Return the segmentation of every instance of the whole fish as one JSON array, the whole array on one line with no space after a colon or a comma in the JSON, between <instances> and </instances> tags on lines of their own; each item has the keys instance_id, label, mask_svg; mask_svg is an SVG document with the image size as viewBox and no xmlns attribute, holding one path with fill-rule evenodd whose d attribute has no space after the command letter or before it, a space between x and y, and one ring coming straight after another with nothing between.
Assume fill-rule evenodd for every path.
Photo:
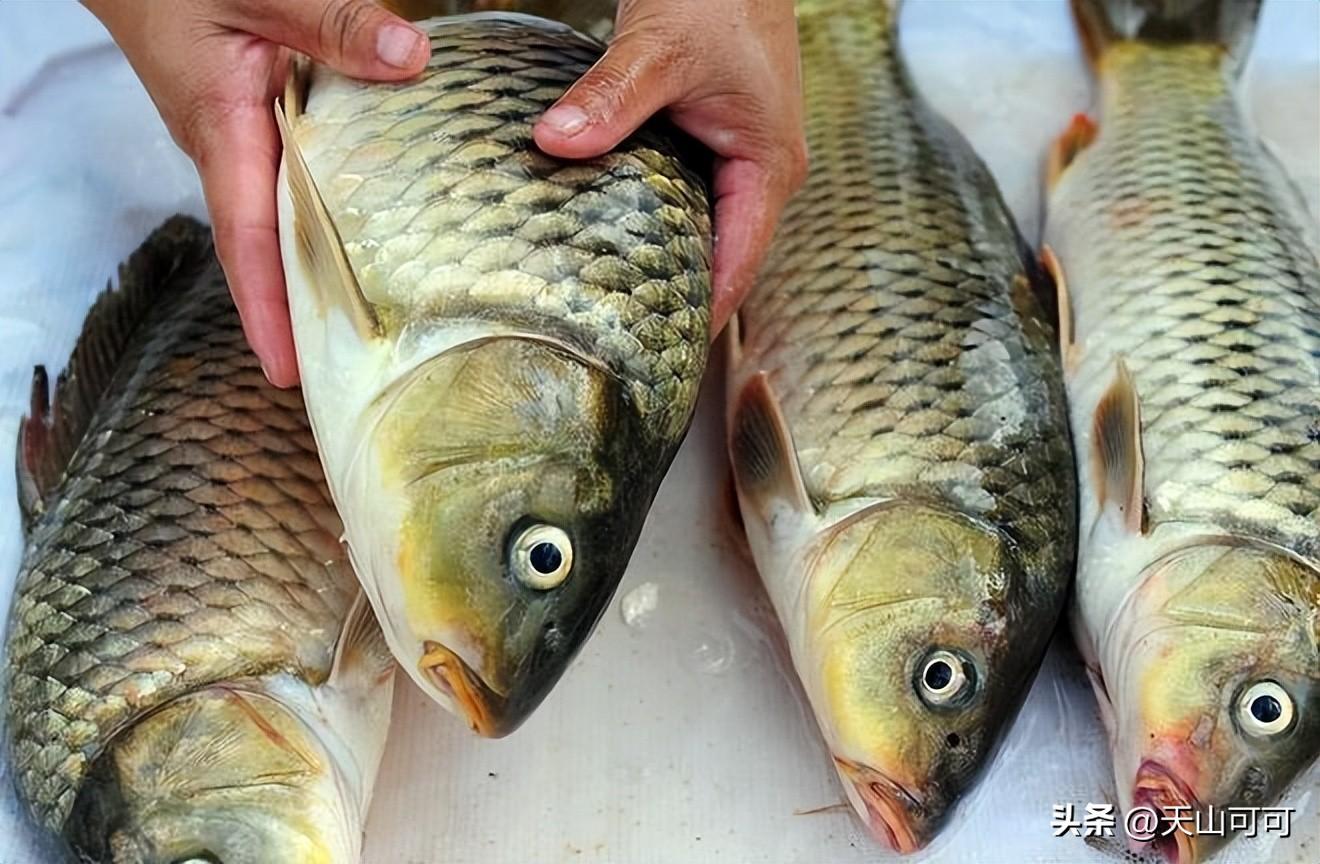
<instances>
[{"instance_id":1,"label":"whole fish","mask_svg":"<svg viewBox=\"0 0 1320 864\"><path fill-rule=\"evenodd\" d=\"M680 144L661 126L648 126L601 159L568 163L547 157L530 140L533 122L599 56L602 46L559 24L525 16L488 14L425 21L434 54L421 78L397 85L363 84L321 67L301 67L283 102L285 157L280 190L283 253L303 387L330 487L344 521L350 553L395 655L427 694L464 715L474 730L494 737L514 729L546 695L599 619L625 569L655 492L690 422L708 351L710 218L704 183L684 165Z\"/></svg>"},{"instance_id":2,"label":"whole fish","mask_svg":"<svg viewBox=\"0 0 1320 864\"><path fill-rule=\"evenodd\" d=\"M120 288L99 298L49 406L44 369L35 375L32 410L20 429L19 485L29 535L6 639L5 732L10 770L35 822L86 862L141 864L202 861L229 864L351 864L358 861L363 823L389 719L394 664L337 541L340 527L320 472L309 427L297 392L271 388L248 348L203 226L178 216L157 230L120 271Z\"/></svg>"},{"instance_id":3,"label":"whole fish","mask_svg":"<svg viewBox=\"0 0 1320 864\"><path fill-rule=\"evenodd\" d=\"M1268 807L1320 751L1320 330L1320 270L1300 200L1243 119L1233 92L1259 4L1234 0L1079 0L1074 5L1100 86L1099 124L1079 116L1053 149L1046 238L1066 301L1064 352L1081 486L1079 569L1073 624L1110 734L1119 803L1182 817L1177 831L1160 830L1155 846L1178 864L1200 861L1225 839L1199 830L1228 807Z\"/></svg>"},{"instance_id":4,"label":"whole fish","mask_svg":"<svg viewBox=\"0 0 1320 864\"><path fill-rule=\"evenodd\" d=\"M798 4L811 169L804 189L790 202L758 285L738 316L730 379L729 447L744 521L755 560L787 636L794 663L852 804L877 838L906 853L923 846L939 831L957 800L973 785L1026 695L1063 606L1071 573L1075 510L1073 471L1054 336L1035 293L1045 285L988 171L956 131L922 102L896 48L896 11L884 0L804 0Z\"/></svg>"}]
</instances>

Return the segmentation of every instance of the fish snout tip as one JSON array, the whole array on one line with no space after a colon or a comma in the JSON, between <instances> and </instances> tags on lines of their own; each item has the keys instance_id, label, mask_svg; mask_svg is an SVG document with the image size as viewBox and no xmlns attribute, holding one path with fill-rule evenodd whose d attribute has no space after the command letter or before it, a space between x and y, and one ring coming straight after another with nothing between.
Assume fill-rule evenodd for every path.
<instances>
[{"instance_id":1,"label":"fish snout tip","mask_svg":"<svg viewBox=\"0 0 1320 864\"><path fill-rule=\"evenodd\" d=\"M836 757L836 765L849 787L849 796L872 836L898 854L907 855L924 848L931 838L924 810L919 799L903 786L876 770Z\"/></svg>"}]
</instances>

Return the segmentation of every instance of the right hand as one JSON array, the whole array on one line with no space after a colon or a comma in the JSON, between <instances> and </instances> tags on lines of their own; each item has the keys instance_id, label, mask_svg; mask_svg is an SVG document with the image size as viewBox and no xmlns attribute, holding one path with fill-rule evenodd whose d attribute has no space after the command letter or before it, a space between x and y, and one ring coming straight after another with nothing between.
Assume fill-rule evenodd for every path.
<instances>
[{"instance_id":1,"label":"right hand","mask_svg":"<svg viewBox=\"0 0 1320 864\"><path fill-rule=\"evenodd\" d=\"M353 77L386 81L405 79L421 73L430 55L429 41L420 30L368 0L83 0L118 43L153 100L173 138L197 166L212 222L217 255L226 275L249 342L271 383L284 387L297 384L298 375L277 234L276 185L282 146L273 116L273 100L282 92L291 48Z\"/></svg>"}]
</instances>

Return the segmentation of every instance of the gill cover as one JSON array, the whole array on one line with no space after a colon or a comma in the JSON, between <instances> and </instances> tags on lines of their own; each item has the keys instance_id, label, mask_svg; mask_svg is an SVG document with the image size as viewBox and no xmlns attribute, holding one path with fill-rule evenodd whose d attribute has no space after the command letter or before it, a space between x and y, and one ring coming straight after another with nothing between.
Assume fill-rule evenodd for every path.
<instances>
[{"instance_id":1,"label":"gill cover","mask_svg":"<svg viewBox=\"0 0 1320 864\"><path fill-rule=\"evenodd\" d=\"M65 825L65 837L81 859L106 864L172 864L194 860L222 864L320 864L356 861L361 828L355 805L343 799L342 787L330 758L312 732L280 702L262 694L216 686L181 697L125 730L92 765Z\"/></svg>"}]
</instances>

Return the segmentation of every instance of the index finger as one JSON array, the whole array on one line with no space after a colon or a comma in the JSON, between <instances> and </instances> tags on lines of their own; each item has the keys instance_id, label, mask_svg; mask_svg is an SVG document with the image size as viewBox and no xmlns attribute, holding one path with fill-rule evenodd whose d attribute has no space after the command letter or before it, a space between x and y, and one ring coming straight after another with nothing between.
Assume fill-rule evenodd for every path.
<instances>
[{"instance_id":1,"label":"index finger","mask_svg":"<svg viewBox=\"0 0 1320 864\"><path fill-rule=\"evenodd\" d=\"M273 117L266 106L251 105L233 108L214 120L197 146L196 160L213 226L216 250L241 318L245 335L272 385L290 387L299 382L278 237L275 193L281 148Z\"/></svg>"},{"instance_id":2,"label":"index finger","mask_svg":"<svg viewBox=\"0 0 1320 864\"><path fill-rule=\"evenodd\" d=\"M784 184L776 181L766 166L750 159L734 158L721 160L716 169L714 181L715 244L712 280L712 338L718 335L749 292L774 235L781 212L790 195Z\"/></svg>"}]
</instances>

